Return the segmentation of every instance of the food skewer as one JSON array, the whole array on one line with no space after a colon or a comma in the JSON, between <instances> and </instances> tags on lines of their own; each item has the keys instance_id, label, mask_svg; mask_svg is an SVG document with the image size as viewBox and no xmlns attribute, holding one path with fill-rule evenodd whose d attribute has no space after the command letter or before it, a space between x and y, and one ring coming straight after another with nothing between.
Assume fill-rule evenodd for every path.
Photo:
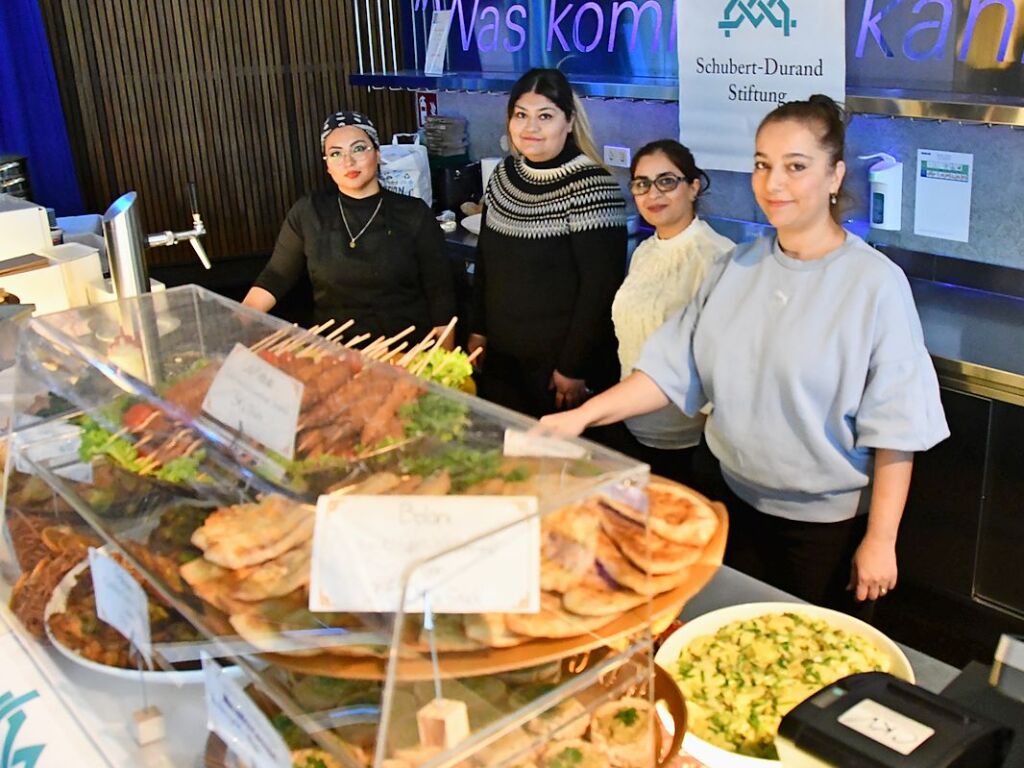
<instances>
[{"instance_id":1,"label":"food skewer","mask_svg":"<svg viewBox=\"0 0 1024 768\"><path fill-rule=\"evenodd\" d=\"M343 345L347 348L352 348L361 343L367 339L373 334L370 333L365 333L354 337Z\"/></svg>"},{"instance_id":2,"label":"food skewer","mask_svg":"<svg viewBox=\"0 0 1024 768\"><path fill-rule=\"evenodd\" d=\"M411 372L415 375L419 375L433 359L438 348L442 348L445 341L451 333L457 321L457 316L453 316L445 328L440 335L430 354L425 355L422 361Z\"/></svg>"},{"instance_id":3,"label":"food skewer","mask_svg":"<svg viewBox=\"0 0 1024 768\"><path fill-rule=\"evenodd\" d=\"M334 341L339 338L343 333L355 323L354 319L349 319L342 324L328 335L324 337L324 341Z\"/></svg>"},{"instance_id":4,"label":"food skewer","mask_svg":"<svg viewBox=\"0 0 1024 768\"><path fill-rule=\"evenodd\" d=\"M426 350L433 342L435 331L431 330L418 344L414 346L395 363L400 367L405 367L414 359L416 355Z\"/></svg>"},{"instance_id":5,"label":"food skewer","mask_svg":"<svg viewBox=\"0 0 1024 768\"><path fill-rule=\"evenodd\" d=\"M385 336L382 335L361 350L362 355L372 358L383 348L385 351L387 347L386 340L387 340Z\"/></svg>"},{"instance_id":6,"label":"food skewer","mask_svg":"<svg viewBox=\"0 0 1024 768\"><path fill-rule=\"evenodd\" d=\"M304 344L310 344L309 337L304 334L298 338L293 340L278 351L279 355L296 349ZM336 322L332 319L329 319L323 323L312 327L308 329L307 333L318 337L322 331L332 326Z\"/></svg>"},{"instance_id":7,"label":"food skewer","mask_svg":"<svg viewBox=\"0 0 1024 768\"><path fill-rule=\"evenodd\" d=\"M380 362L387 362L404 350L408 345L408 341L403 341L400 345L382 355L378 360Z\"/></svg>"},{"instance_id":8,"label":"food skewer","mask_svg":"<svg viewBox=\"0 0 1024 768\"><path fill-rule=\"evenodd\" d=\"M287 333L287 328L281 328L258 341L250 346L250 351L256 352L277 342L280 337Z\"/></svg>"}]
</instances>

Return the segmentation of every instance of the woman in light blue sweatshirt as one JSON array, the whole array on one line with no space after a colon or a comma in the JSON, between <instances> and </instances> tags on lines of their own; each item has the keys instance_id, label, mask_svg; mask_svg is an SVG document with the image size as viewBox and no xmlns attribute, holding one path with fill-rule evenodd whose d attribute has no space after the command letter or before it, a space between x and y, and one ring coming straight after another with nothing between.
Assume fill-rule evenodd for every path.
<instances>
[{"instance_id":1,"label":"woman in light blue sweatshirt","mask_svg":"<svg viewBox=\"0 0 1024 768\"><path fill-rule=\"evenodd\" d=\"M906 277L894 264L859 238L845 231L837 220L845 167L843 113L828 96L784 104L765 117L757 131L752 191L777 233L739 246L717 261L692 302L673 316L648 341L632 375L579 409L545 418L542 424L563 435L659 409L671 401L692 416L710 402L712 411L705 428L707 445L719 461L732 520L726 562L813 602L869 615L871 603L897 585L896 536L908 492L914 452L927 450L948 435L934 372Z\"/></svg>"}]
</instances>

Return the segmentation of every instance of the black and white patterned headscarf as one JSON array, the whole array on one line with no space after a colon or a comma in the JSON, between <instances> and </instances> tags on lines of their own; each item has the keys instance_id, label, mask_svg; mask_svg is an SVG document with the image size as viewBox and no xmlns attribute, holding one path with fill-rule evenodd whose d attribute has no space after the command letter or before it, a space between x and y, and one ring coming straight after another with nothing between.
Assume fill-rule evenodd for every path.
<instances>
[{"instance_id":1,"label":"black and white patterned headscarf","mask_svg":"<svg viewBox=\"0 0 1024 768\"><path fill-rule=\"evenodd\" d=\"M328 116L321 129L321 140L322 150L324 150L327 136L334 130L341 127L352 126L362 129L369 137L375 148L379 148L380 144L377 130L369 118L359 112L349 111L341 111Z\"/></svg>"}]
</instances>

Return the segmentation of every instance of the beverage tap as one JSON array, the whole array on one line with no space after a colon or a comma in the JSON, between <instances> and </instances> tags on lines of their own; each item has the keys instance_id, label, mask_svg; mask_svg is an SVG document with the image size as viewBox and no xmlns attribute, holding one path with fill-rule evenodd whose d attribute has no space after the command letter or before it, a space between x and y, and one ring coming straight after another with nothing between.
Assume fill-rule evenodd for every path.
<instances>
[{"instance_id":1,"label":"beverage tap","mask_svg":"<svg viewBox=\"0 0 1024 768\"><path fill-rule=\"evenodd\" d=\"M198 209L198 203L195 182L188 181L188 193L193 225L192 229L177 232L169 230L146 235L146 245L151 248L162 246L169 246L186 240L190 243L204 267L209 270L212 266L203 247L198 238L206 234L206 228Z\"/></svg>"}]
</instances>

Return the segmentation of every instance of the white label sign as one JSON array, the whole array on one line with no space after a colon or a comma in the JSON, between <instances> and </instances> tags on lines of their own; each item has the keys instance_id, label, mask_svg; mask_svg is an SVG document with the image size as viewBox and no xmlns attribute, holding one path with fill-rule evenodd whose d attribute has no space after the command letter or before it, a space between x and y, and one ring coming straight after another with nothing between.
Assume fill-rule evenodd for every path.
<instances>
[{"instance_id":1,"label":"white label sign","mask_svg":"<svg viewBox=\"0 0 1024 768\"><path fill-rule=\"evenodd\" d=\"M838 719L839 723L905 756L910 754L935 733L933 729L870 699L864 699L843 713Z\"/></svg>"},{"instance_id":2,"label":"white label sign","mask_svg":"<svg viewBox=\"0 0 1024 768\"><path fill-rule=\"evenodd\" d=\"M845 8L843 0L787 0L776 3L754 0L679 0L677 17L679 69L679 113L680 141L692 150L700 168L746 172L752 171L755 131L762 118L780 103L807 98L818 92L841 102L846 95Z\"/></svg>"},{"instance_id":3,"label":"white label sign","mask_svg":"<svg viewBox=\"0 0 1024 768\"><path fill-rule=\"evenodd\" d=\"M204 653L202 659L204 675L208 728L217 734L242 763L252 768L289 768L291 764L290 753L280 734L275 730L267 718L237 682L224 673L220 665Z\"/></svg>"},{"instance_id":4,"label":"white label sign","mask_svg":"<svg viewBox=\"0 0 1024 768\"><path fill-rule=\"evenodd\" d=\"M43 465L58 475L76 482L93 483L92 463L82 463L79 458L79 451L81 444L81 427L61 421L56 421L26 428L20 432L15 455L15 467L18 472L34 475L34 470L29 461Z\"/></svg>"},{"instance_id":5,"label":"white label sign","mask_svg":"<svg viewBox=\"0 0 1024 768\"><path fill-rule=\"evenodd\" d=\"M43 768L64 768L68 766L82 766L103 765L107 763L96 749L81 726L71 715L55 689L22 647L13 633L4 634L3 620L0 620L0 659L4 660L3 674L0 683L0 744L11 762L4 765ZM86 706L86 697L77 700Z\"/></svg>"},{"instance_id":6,"label":"white label sign","mask_svg":"<svg viewBox=\"0 0 1024 768\"><path fill-rule=\"evenodd\" d=\"M424 612L424 595L429 591L431 610L436 613L510 612L529 613L539 611L540 530L536 497L466 496L321 496L318 502L313 548L309 608L314 611L394 612L400 606L404 579L409 578L404 611ZM465 542L505 526L511 526L470 544Z\"/></svg>"},{"instance_id":7,"label":"white label sign","mask_svg":"<svg viewBox=\"0 0 1024 768\"><path fill-rule=\"evenodd\" d=\"M125 568L97 549L89 548L90 569L96 600L96 611L99 618L112 626L134 645L138 652L146 659L147 665L152 666L148 601L144 590Z\"/></svg>"},{"instance_id":8,"label":"white label sign","mask_svg":"<svg viewBox=\"0 0 1024 768\"><path fill-rule=\"evenodd\" d=\"M289 459L294 458L294 443L297 424L304 388L301 382L277 369L241 344L236 344L216 376L203 402L203 410L224 424L235 429Z\"/></svg>"},{"instance_id":9,"label":"white label sign","mask_svg":"<svg viewBox=\"0 0 1024 768\"><path fill-rule=\"evenodd\" d=\"M512 428L506 428L504 435L503 452L505 456L522 457L549 457L575 459L583 458L588 454L585 448L572 442L547 435L519 430Z\"/></svg>"},{"instance_id":10,"label":"white label sign","mask_svg":"<svg viewBox=\"0 0 1024 768\"><path fill-rule=\"evenodd\" d=\"M916 175L914 234L968 243L969 237L974 158L973 154L920 149L917 153L917 171Z\"/></svg>"},{"instance_id":11,"label":"white label sign","mask_svg":"<svg viewBox=\"0 0 1024 768\"><path fill-rule=\"evenodd\" d=\"M433 14L424 65L424 75L443 75L449 33L454 12L450 10L435 10Z\"/></svg>"}]
</instances>

